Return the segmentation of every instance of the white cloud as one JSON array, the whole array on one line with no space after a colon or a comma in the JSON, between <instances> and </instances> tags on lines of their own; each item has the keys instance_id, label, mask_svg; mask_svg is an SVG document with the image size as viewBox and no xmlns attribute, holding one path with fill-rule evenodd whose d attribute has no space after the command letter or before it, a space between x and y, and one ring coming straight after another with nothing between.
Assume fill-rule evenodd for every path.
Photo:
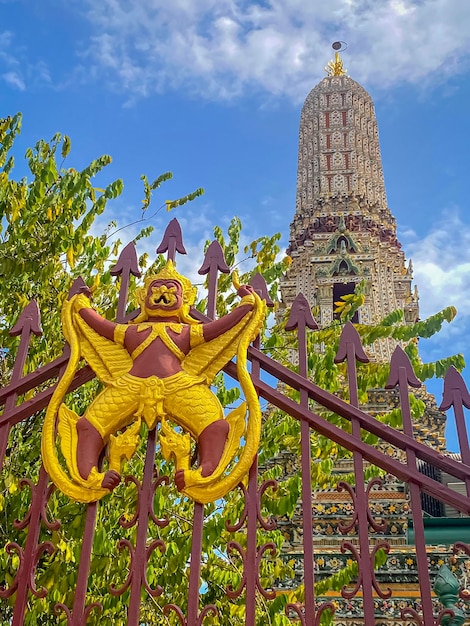
<instances>
[{"instance_id":1,"label":"white cloud","mask_svg":"<svg viewBox=\"0 0 470 626\"><path fill-rule=\"evenodd\" d=\"M426 359L442 358L446 354L461 352L469 354L470 350L469 332L470 328L470 309L468 305L468 294L470 290L470 223L464 221L456 210L448 210L441 215L439 221L424 235L419 238L412 230L400 234L407 256L413 260L414 279L419 288L420 302L420 315L422 319L441 310L447 306L452 305L456 307L458 312L456 319L449 325L445 324L440 333L431 340L421 343Z\"/></svg>"},{"instance_id":2,"label":"white cloud","mask_svg":"<svg viewBox=\"0 0 470 626\"><path fill-rule=\"evenodd\" d=\"M27 87L36 86L47 84L48 86L52 82L48 66L44 60L38 59L33 62L29 59L27 48L15 42L15 37L11 31L4 31L0 33L0 78L13 88L21 91L25 91Z\"/></svg>"},{"instance_id":3,"label":"white cloud","mask_svg":"<svg viewBox=\"0 0 470 626\"><path fill-rule=\"evenodd\" d=\"M418 239L414 233L408 232L402 236L407 256L411 258L413 263L415 281L419 288L421 317L427 316L449 305L454 305L459 309L459 313L464 316L470 316L470 310L468 304L468 294L470 286L470 223L464 223L457 211L446 211L428 233Z\"/></svg>"},{"instance_id":4,"label":"white cloud","mask_svg":"<svg viewBox=\"0 0 470 626\"><path fill-rule=\"evenodd\" d=\"M155 90L162 91L183 86L190 92L219 99L236 97L249 89L301 100L313 83L320 78L331 51L330 44L335 39L346 40L352 52L345 55L345 64L350 66L353 77L370 85L385 87L404 81L412 82L423 81L430 75L442 77L469 69L468 32L470 24L470 4L461 0L330 0L261 0L250 2L243 0L133 0L104 0L98 3L89 1L87 14L92 30L92 38L84 56L93 66L93 71L107 76L115 88L142 96Z\"/></svg>"},{"instance_id":5,"label":"white cloud","mask_svg":"<svg viewBox=\"0 0 470 626\"><path fill-rule=\"evenodd\" d=\"M8 84L13 87L21 91L24 91L26 87L25 83L21 75L17 72L13 71L9 71L1 75L2 79Z\"/></svg>"},{"instance_id":6,"label":"white cloud","mask_svg":"<svg viewBox=\"0 0 470 626\"><path fill-rule=\"evenodd\" d=\"M13 36L11 31L3 31L1 32L0 33L0 50L2 50L10 45Z\"/></svg>"}]
</instances>

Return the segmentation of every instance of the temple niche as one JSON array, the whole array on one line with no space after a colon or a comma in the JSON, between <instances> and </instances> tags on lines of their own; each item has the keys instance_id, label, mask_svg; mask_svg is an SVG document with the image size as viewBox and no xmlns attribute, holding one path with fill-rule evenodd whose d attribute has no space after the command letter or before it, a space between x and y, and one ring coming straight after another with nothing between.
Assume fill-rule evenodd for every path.
<instances>
[{"instance_id":1,"label":"temple niche","mask_svg":"<svg viewBox=\"0 0 470 626\"><path fill-rule=\"evenodd\" d=\"M365 89L346 74L339 55L328 67L330 72L307 96L301 113L299 139L296 208L290 228L290 242L287 252L294 260L281 285L282 307L289 308L298 293L302 292L316 312L316 320L321 328L330 325L335 320L334 303L342 296L353 292L359 280L366 283L365 301L352 322L374 325L397 308L403 308L405 323L412 324L419 319L418 291L413 282L412 263L407 261L396 234L396 222L387 203L374 103ZM371 544L384 539L393 547L383 584L392 588L393 594L387 615L379 623L384 625L401 624L400 603L410 604L418 589L416 561L410 558L409 535L410 510L405 486L395 479L386 479L383 489L371 493L371 511L386 520L387 531L370 535ZM315 492L314 508L315 579L319 580L340 570L349 558L339 550L343 537L337 526L349 513L351 500L343 491L327 490ZM415 424L416 437L441 451L445 451L445 415L438 410L434 399L424 388L421 397L427 408L421 423ZM300 584L303 571L301 525L302 513L300 502L294 518L278 520L285 537L285 557L295 561L298 577L281 585L286 590ZM346 601L337 593L335 600L337 607L335 623L347 626L362 624L360 597ZM374 416L398 406L395 391L370 389L368 404L363 408ZM371 361L388 362L398 342L382 338L366 350ZM430 547L430 566L448 556L448 549L442 546ZM336 468L338 479L353 470L352 461L341 461ZM298 471L297 461L285 453L286 475ZM428 503L428 515L438 516L446 514L434 500ZM423 473L433 469L422 467Z\"/></svg>"}]
</instances>

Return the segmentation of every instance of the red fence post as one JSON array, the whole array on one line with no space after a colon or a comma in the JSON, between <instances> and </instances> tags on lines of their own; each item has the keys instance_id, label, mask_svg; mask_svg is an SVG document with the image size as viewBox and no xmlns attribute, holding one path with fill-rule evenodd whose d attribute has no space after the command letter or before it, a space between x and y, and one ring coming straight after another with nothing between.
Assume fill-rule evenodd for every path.
<instances>
[{"instance_id":1,"label":"red fence post","mask_svg":"<svg viewBox=\"0 0 470 626\"><path fill-rule=\"evenodd\" d=\"M422 617L422 624L426 625L434 623L428 562L425 541L420 489L418 484L410 479L409 485L410 499L415 537L416 554L421 595ZM421 383L416 377L408 357L401 347L397 346L392 356L390 367L390 374L385 388L391 389L398 386L399 390L404 433L410 437L414 437L408 391L408 385L419 389ZM408 467L416 470L416 453L406 446L406 462ZM409 616L420 621L419 614L413 609L409 608L402 611L402 618Z\"/></svg>"},{"instance_id":2,"label":"red fence post","mask_svg":"<svg viewBox=\"0 0 470 626\"><path fill-rule=\"evenodd\" d=\"M312 511L311 461L310 427L306 421L301 420L301 462L302 484L302 514L303 534L304 588L305 599L304 604L305 614L303 619L305 624L316 624L314 582L313 526ZM306 328L314 330L319 328L312 315L308 301L303 294L299 293L293 302L288 321L285 328L288 332L297 328L299 375L307 379L308 375L307 341ZM300 389L300 406L308 409L308 394L305 389Z\"/></svg>"},{"instance_id":3,"label":"red fence post","mask_svg":"<svg viewBox=\"0 0 470 626\"><path fill-rule=\"evenodd\" d=\"M470 467L470 449L468 435L463 407L470 408L470 395L462 377L452 365L447 372L444 381L443 400L438 410L447 411L453 405L460 452L462 462ZM470 498L470 477L466 477L465 481L467 494Z\"/></svg>"},{"instance_id":4,"label":"red fence post","mask_svg":"<svg viewBox=\"0 0 470 626\"><path fill-rule=\"evenodd\" d=\"M47 588L37 589L34 580L35 571L39 560L45 553L52 554L55 547L48 541L38 544L39 535L42 520L51 531L59 528L60 524L55 520L51 522L47 518L45 507L51 491L48 487L48 476L41 465L37 486L29 478L25 478L20 481L20 487L28 486L31 491L31 502L28 511L23 520L13 523L20 530L28 528L27 536L24 549L17 544L11 542L5 547L9 555L16 551L20 562L16 575L9 588L0 590L0 597L7 598L16 592L15 605L13 615L12 626L20 626L23 622L29 590L37 597L44 597L47 593ZM41 335L40 315L37 303L33 299L23 311L14 327L10 331L11 336L21 335L20 343L12 373L11 383L17 383L22 378L30 343L31 334ZM0 467L3 463L10 427L10 423L6 420L0 429ZM6 399L3 417L8 417L12 413L16 403L17 394L13 393Z\"/></svg>"},{"instance_id":5,"label":"red fence post","mask_svg":"<svg viewBox=\"0 0 470 626\"><path fill-rule=\"evenodd\" d=\"M20 342L13 368L10 384L15 384L22 378L31 339L31 334L42 335L42 331L40 323L40 312L36 301L32 300L21 313L17 322L9 332L10 335L15 336L20 335ZM4 420L0 428L0 468L2 468L10 429L10 424ZM6 398L4 411L2 416L4 419L9 417L15 406L17 397L17 393L13 393Z\"/></svg>"},{"instance_id":6,"label":"red fence post","mask_svg":"<svg viewBox=\"0 0 470 626\"><path fill-rule=\"evenodd\" d=\"M371 487L375 484L382 485L380 479L372 479L366 489L365 481L363 455L358 451L354 451L353 459L355 482L354 486L342 481L338 482L338 490L346 489L352 498L353 506L353 519L348 523L339 525L340 531L345 534L356 528L359 540L359 553L354 545L349 541L343 540L341 550L350 550L358 565L358 575L356 584L351 591L342 590L342 596L348 599L353 598L362 586L364 619L366 624L374 623L374 610L373 589L382 600L391 596L391 590L384 592L379 588L374 571L374 560L377 550L382 547L388 554L389 544L385 542L381 542L375 546L371 554L369 542L369 524L378 532L385 530L385 525L378 524L372 517L369 507L368 495ZM337 363L347 360L348 384L350 404L355 407L359 407L358 394L356 360L366 364L369 360L362 347L359 335L352 323L348 322L343 328L335 361ZM359 421L353 416L351 420L353 437L361 441L361 427Z\"/></svg>"},{"instance_id":7,"label":"red fence post","mask_svg":"<svg viewBox=\"0 0 470 626\"><path fill-rule=\"evenodd\" d=\"M162 528L169 524L168 518L158 520L153 509L153 502L156 489L162 484L168 484L168 476L157 477L154 481L155 468L156 429L149 431L147 444L143 478L141 483L134 477L130 476L126 477L126 484L135 483L138 495L136 511L132 519L128 523L123 516L120 520L121 527L130 528L137 524L137 534L134 548L128 539L121 539L118 544L118 550L128 548L130 559L129 573L123 585L118 589L112 584L109 591L116 596L122 595L130 586L131 590L127 626L138 626L140 620L141 591L143 586L152 597L158 597L163 591L161 587L151 588L148 582L146 573L147 565L153 551L157 548L164 554L166 546L162 540L154 540L147 546L149 518L158 526Z\"/></svg>"}]
</instances>

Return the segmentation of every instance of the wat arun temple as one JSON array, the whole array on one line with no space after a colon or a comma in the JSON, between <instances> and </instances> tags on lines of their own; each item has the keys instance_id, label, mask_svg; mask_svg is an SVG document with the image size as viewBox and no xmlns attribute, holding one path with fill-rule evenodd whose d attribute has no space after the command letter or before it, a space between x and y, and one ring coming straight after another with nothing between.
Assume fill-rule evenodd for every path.
<instances>
[{"instance_id":1,"label":"wat arun temple","mask_svg":"<svg viewBox=\"0 0 470 626\"><path fill-rule=\"evenodd\" d=\"M419 319L418 290L412 284L412 263L407 262L396 232L396 221L387 204L376 117L372 98L363 87L347 75L338 51L326 68L327 76L310 91L302 109L299 134L296 210L291 225L288 252L293 262L281 285L282 305L287 309L300 291L314 310L320 328L328 327L335 319L335 305L344 295L352 293L359 282L365 284L365 301L352 321L362 324L375 324L397 309L403 309L405 323L412 324ZM390 601L378 603L377 624L384 626L404 625L400 612L405 605L419 607L419 592L407 487L395 478L386 477L382 489L371 492L370 505L373 515L386 521L385 529L370 532L370 544L387 541L391 548L386 565L376 574L381 586L392 590ZM351 498L344 490L329 489L314 493L313 510L315 580L320 581L346 567L350 553L341 554L340 547L344 537L338 529L351 513ZM425 495L422 504L425 516L430 576L443 564L453 559L449 545L460 538L458 512ZM419 395L426 405L424 416L414 426L416 439L446 454L445 428L446 417L438 408L434 397L423 388ZM280 591L298 587L303 574L301 507L301 502L293 518L277 520L285 536L284 555L296 564L297 578L281 583ZM339 592L333 592L325 599L333 601L336 609L334 624L353 626L363 624L361 594L351 599L344 599ZM399 406L395 390L375 389L369 392L365 410L374 416ZM372 361L388 363L398 342L391 339L382 339L367 347L367 354ZM463 484L451 483L446 475L436 476L436 468L422 464L419 470L465 493ZM351 459L342 461L336 467L338 478L354 470ZM296 470L296 461L286 453L284 461L285 476Z\"/></svg>"}]
</instances>

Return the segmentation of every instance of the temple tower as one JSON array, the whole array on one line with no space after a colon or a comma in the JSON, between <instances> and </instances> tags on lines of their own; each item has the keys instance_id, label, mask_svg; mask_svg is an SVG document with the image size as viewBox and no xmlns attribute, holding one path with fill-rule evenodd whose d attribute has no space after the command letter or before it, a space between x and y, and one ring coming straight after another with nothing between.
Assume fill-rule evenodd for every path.
<instances>
[{"instance_id":1,"label":"temple tower","mask_svg":"<svg viewBox=\"0 0 470 626\"><path fill-rule=\"evenodd\" d=\"M418 298L416 290L412 291L412 266L406 266L403 252L396 236L396 223L387 204L376 119L373 101L365 89L347 75L337 52L334 60L325 68L329 74L307 95L301 114L299 138L296 210L290 229L290 243L288 252L294 261L281 288L284 305L289 306L298 292L302 292L317 310L317 321L323 327L328 326L334 318L334 303L342 296L353 292L356 284L364 278L366 282L366 301L354 322L375 323L397 308L404 309L406 322L414 322L418 316ZM396 343L387 341L377 343L370 356L379 360L389 360Z\"/></svg>"},{"instance_id":2,"label":"temple tower","mask_svg":"<svg viewBox=\"0 0 470 626\"><path fill-rule=\"evenodd\" d=\"M414 323L419 316L417 290L412 288L412 261L407 264L396 234L396 222L387 204L374 103L365 89L347 75L337 52L326 68L328 74L307 96L301 114L299 139L296 209L291 225L288 251L293 261L281 284L282 306L288 308L300 291L306 296L321 327L328 327L335 319L335 303L343 296L353 292L358 282L365 282L365 301L352 322L375 325L395 309L403 309L406 323ZM386 540L392 549L383 578L394 592L380 624L386 626L400 625L400 607L409 605L418 593L418 576L409 534L410 510L405 485L388 476L381 489L370 494L371 513L386 520L386 530L376 532L370 528L370 543ZM340 548L344 536L339 528L351 509L350 495L331 488L316 491L313 508L316 581L340 571L348 562ZM414 425L416 438L445 453L445 415L438 410L433 396L423 388L416 392L425 405L425 413ZM302 507L300 501L293 518L277 520L285 535L283 550L286 558L296 563L297 579L283 582L281 589L293 589L301 582L303 572ZM327 598L337 604L335 622L345 626L363 625L361 597L348 601L333 592ZM363 408L374 416L399 406L395 390L373 389L368 391L368 402ZM394 339L380 339L366 349L370 359L388 364L397 343ZM272 461L281 464L286 477L299 471L298 458L287 452ZM439 503L430 498L423 501L423 509L429 517L453 516L439 508ZM336 461L334 471L339 479L353 471L352 458ZM450 554L448 547L430 547L429 555L431 567ZM432 476L433 467L422 464L420 471Z\"/></svg>"}]
</instances>

